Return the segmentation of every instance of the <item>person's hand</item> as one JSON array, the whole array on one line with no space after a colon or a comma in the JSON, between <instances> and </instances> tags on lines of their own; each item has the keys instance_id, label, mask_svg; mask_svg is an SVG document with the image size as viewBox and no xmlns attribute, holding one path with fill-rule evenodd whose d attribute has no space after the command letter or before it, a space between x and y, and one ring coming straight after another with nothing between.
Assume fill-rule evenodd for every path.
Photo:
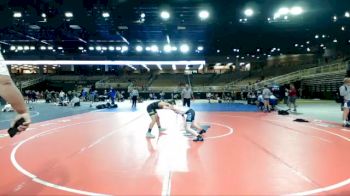
<instances>
[{"instance_id":1,"label":"person's hand","mask_svg":"<svg viewBox=\"0 0 350 196\"><path fill-rule=\"evenodd\" d=\"M11 125L11 127L13 127L15 122L21 118L24 118L25 122L21 125L18 127L18 131L21 132L26 130L29 126L31 122L30 116L29 113L21 113L23 114L18 114L15 118Z\"/></svg>"}]
</instances>

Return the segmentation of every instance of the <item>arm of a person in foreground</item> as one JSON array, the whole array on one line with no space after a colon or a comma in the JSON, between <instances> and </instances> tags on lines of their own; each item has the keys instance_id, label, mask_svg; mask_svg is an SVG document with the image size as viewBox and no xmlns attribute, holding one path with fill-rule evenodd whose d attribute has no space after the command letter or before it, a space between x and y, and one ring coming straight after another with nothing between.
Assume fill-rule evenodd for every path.
<instances>
[{"instance_id":1,"label":"arm of a person in foreground","mask_svg":"<svg viewBox=\"0 0 350 196\"><path fill-rule=\"evenodd\" d=\"M9 104L11 104L15 111L19 114L15 119L15 121L21 118L24 118L25 122L22 126L18 127L19 131L23 131L27 128L31 121L30 118L24 99L22 95L18 89L14 84L9 76L1 75L0 76L0 96L4 98Z\"/></svg>"}]
</instances>

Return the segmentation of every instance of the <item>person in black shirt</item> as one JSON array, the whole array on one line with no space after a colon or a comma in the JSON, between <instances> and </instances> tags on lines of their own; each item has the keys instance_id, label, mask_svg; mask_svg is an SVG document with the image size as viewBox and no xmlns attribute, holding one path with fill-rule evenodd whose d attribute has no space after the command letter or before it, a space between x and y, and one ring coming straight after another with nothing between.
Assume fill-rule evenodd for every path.
<instances>
[{"instance_id":1,"label":"person in black shirt","mask_svg":"<svg viewBox=\"0 0 350 196\"><path fill-rule=\"evenodd\" d=\"M155 138L155 137L151 132L153 127L156 122L158 126L160 132L165 131L165 129L163 128L161 128L160 121L157 111L159 109L170 109L172 104L167 102L159 101L155 102L154 102L149 105L148 104L147 111L152 120L149 126L148 133L147 131L146 137L151 138Z\"/></svg>"}]
</instances>

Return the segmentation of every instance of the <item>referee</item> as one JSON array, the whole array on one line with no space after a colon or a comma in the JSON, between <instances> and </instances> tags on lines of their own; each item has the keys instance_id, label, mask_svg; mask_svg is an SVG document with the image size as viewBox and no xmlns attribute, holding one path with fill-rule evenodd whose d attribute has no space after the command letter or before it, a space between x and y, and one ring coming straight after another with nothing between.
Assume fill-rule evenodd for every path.
<instances>
[{"instance_id":1,"label":"referee","mask_svg":"<svg viewBox=\"0 0 350 196\"><path fill-rule=\"evenodd\" d=\"M191 98L194 99L193 93L191 89L187 83L185 87L182 91L181 94L183 102L183 106L186 106L187 104L187 107L190 107L190 102Z\"/></svg>"},{"instance_id":2,"label":"referee","mask_svg":"<svg viewBox=\"0 0 350 196\"><path fill-rule=\"evenodd\" d=\"M139 93L137 89L135 88L134 88L131 93L132 104L132 108L136 108L137 98L138 100L139 94Z\"/></svg>"}]
</instances>

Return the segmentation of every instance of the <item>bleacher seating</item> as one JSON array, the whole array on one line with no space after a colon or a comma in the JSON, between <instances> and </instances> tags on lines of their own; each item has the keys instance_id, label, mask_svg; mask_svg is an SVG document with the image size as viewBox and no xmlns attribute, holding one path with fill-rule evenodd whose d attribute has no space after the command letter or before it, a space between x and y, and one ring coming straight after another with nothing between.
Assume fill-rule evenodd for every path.
<instances>
[{"instance_id":1,"label":"bleacher seating","mask_svg":"<svg viewBox=\"0 0 350 196\"><path fill-rule=\"evenodd\" d=\"M319 91L328 92L333 92L338 91L339 87L343 84L343 80L345 76L345 74L343 73L339 73L335 74L331 73L332 74L328 74L313 78L307 79L302 81L303 85L305 88L309 88L316 92L321 92Z\"/></svg>"},{"instance_id":2,"label":"bleacher seating","mask_svg":"<svg viewBox=\"0 0 350 196\"><path fill-rule=\"evenodd\" d=\"M191 85L194 86L207 86L212 85L212 81L215 76L215 74L211 74L211 73L209 74L199 74L191 75L190 77L191 81Z\"/></svg>"},{"instance_id":3,"label":"bleacher seating","mask_svg":"<svg viewBox=\"0 0 350 196\"><path fill-rule=\"evenodd\" d=\"M188 80L186 75L182 74L159 74L161 75L157 75L151 86L158 87L162 87L177 86L182 85L188 83Z\"/></svg>"}]
</instances>

